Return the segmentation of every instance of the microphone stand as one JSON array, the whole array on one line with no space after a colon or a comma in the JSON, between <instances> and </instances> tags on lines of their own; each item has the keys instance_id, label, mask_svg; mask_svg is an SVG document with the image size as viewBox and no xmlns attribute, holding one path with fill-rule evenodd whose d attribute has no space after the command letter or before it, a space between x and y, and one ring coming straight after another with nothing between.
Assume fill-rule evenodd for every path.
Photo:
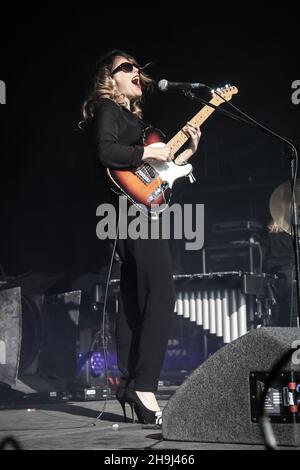
<instances>
[{"instance_id":1,"label":"microphone stand","mask_svg":"<svg viewBox=\"0 0 300 470\"><path fill-rule=\"evenodd\" d=\"M196 100L207 106L211 107L230 118L246 124L257 129L262 132L273 137L278 140L288 145L292 151L290 156L288 156L290 164L291 191L292 195L291 208L292 222L291 227L292 231L295 265L296 280L297 302L297 319L298 327L300 327L300 265L298 232L299 228L298 213L295 195L298 165L298 154L297 150L300 146L299 144L291 141L286 138L281 136L263 125L244 113L236 107L229 103L236 110L246 117L245 119L210 103L206 100L197 96L190 90L182 90L185 95L192 100ZM227 102L218 92L214 90L214 93L218 96L225 102ZM206 87L212 91L212 89L208 86ZM292 311L293 306L291 306Z\"/></svg>"}]
</instances>

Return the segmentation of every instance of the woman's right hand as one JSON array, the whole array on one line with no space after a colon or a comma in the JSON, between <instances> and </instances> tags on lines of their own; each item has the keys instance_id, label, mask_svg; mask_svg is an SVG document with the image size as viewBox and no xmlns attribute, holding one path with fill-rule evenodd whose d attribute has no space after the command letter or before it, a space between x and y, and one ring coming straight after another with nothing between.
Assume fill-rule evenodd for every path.
<instances>
[{"instance_id":1,"label":"woman's right hand","mask_svg":"<svg viewBox=\"0 0 300 470\"><path fill-rule=\"evenodd\" d=\"M157 147L146 146L144 149L143 158L142 156L142 161L148 160L149 162L154 161L167 162L172 161L174 157L172 153L171 148L167 146L157 148Z\"/></svg>"}]
</instances>

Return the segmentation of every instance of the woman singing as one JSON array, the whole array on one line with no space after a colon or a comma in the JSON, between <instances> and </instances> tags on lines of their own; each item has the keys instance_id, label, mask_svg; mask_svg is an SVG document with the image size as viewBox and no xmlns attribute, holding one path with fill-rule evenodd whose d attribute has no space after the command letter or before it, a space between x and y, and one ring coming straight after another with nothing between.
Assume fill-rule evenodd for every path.
<instances>
[{"instance_id":1,"label":"woman singing","mask_svg":"<svg viewBox=\"0 0 300 470\"><path fill-rule=\"evenodd\" d=\"M129 237L117 240L117 250L122 262L120 286L120 307L116 322L116 335L118 366L121 372L120 384L116 395L122 407L126 421L125 404L129 404L133 415L134 410L139 420L145 424L161 424L161 412L155 396L167 345L170 321L174 311L175 298L170 254L167 239L133 239ZM113 50L102 57L99 63L93 89L83 106L83 120L93 122L98 157L104 167L115 169L134 169L146 161L154 161L167 162L172 160L173 156L169 147L155 148L143 145L143 137L144 123L142 119L141 100L144 91L152 86L153 82L132 56L120 50ZM190 138L188 148L174 160L176 164L183 164L196 152L201 133L199 128L188 124L183 128Z\"/></svg>"}]
</instances>

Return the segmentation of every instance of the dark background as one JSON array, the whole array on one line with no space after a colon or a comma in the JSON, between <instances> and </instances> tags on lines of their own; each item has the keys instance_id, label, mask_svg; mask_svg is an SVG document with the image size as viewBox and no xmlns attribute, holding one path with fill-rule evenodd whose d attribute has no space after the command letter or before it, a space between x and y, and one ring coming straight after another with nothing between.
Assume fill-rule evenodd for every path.
<instances>
[{"instance_id":1,"label":"dark background","mask_svg":"<svg viewBox=\"0 0 300 470\"><path fill-rule=\"evenodd\" d=\"M80 107L89 89L96 59L108 49L120 48L131 53L142 63L153 61L150 72L155 80L163 78L176 81L201 81L215 87L229 83L238 87L239 93L231 100L239 107L280 134L299 141L300 107L291 102L291 83L299 78L299 37L297 13L290 5L277 10L273 7L264 13L258 5L232 4L218 8L195 3L179 7L127 3L127 7L82 5L56 6L51 1L51 6L39 6L27 3L25 7L8 7L2 11L0 39L1 43L0 78L6 82L8 104L0 106L1 151L0 202L0 261L7 275L15 276L31 270L60 273L75 277L87 272L105 272L109 258L109 245L96 239L96 207L105 199L107 190L102 182L100 169L92 154L88 138L76 127L80 117ZM253 129L216 113L203 125L199 150L192 160L196 184L181 183L174 195L174 201L204 203L206 244L211 243L211 227L213 222L256 219L265 225L270 218L268 205L271 193L278 185L289 178L289 168L283 145ZM187 120L197 112L199 106L177 91L162 93L156 91L146 99L144 118L161 128L170 139ZM200 272L200 253L185 254L181 244L173 246L175 272Z\"/></svg>"}]
</instances>

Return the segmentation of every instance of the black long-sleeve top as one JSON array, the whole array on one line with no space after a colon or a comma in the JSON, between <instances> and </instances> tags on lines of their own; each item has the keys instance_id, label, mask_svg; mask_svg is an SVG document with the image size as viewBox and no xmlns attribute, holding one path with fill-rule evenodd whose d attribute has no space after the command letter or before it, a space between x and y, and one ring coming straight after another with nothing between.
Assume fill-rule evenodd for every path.
<instances>
[{"instance_id":1,"label":"black long-sleeve top","mask_svg":"<svg viewBox=\"0 0 300 470\"><path fill-rule=\"evenodd\" d=\"M94 128L96 140L96 149L98 157L103 166L109 168L122 169L136 167L140 166L144 148L142 140L143 134L143 121L124 107L120 106L112 100L103 98L99 102L96 108L94 118Z\"/></svg>"},{"instance_id":2,"label":"black long-sleeve top","mask_svg":"<svg viewBox=\"0 0 300 470\"><path fill-rule=\"evenodd\" d=\"M287 270L291 270L294 265L294 256L293 241L292 236L285 232L269 232L265 244L265 254L264 269L268 272L275 273L275 274L279 271Z\"/></svg>"}]
</instances>

